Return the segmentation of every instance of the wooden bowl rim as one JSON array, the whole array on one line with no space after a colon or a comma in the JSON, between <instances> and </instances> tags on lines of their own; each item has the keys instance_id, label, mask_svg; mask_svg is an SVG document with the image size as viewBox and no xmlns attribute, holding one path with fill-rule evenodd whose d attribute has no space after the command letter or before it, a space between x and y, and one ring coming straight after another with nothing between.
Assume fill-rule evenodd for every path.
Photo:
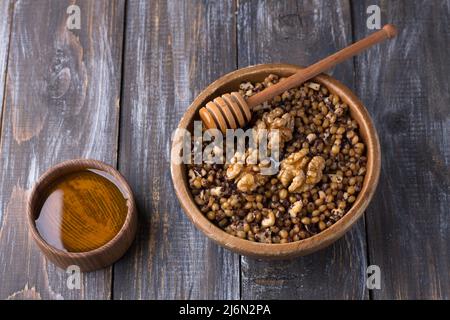
<instances>
[{"instance_id":1,"label":"wooden bowl rim","mask_svg":"<svg viewBox=\"0 0 450 320\"><path fill-rule=\"evenodd\" d=\"M131 188L126 180L118 170L111 166L101 161L93 159L71 159L59 163L51 167L41 175L34 185L28 197L27 210L28 225L33 238L43 250L44 254L50 253L61 257L72 258L87 258L96 256L119 245L127 231L131 228L132 216L136 214L136 205ZM36 227L34 215L34 210L37 210L38 201L40 197L37 193L39 188L44 184L49 185L57 179L66 175L70 172L74 172L83 169L97 169L111 174L118 182L123 190L127 193L128 199L128 206L127 215L121 228L117 234L110 240L102 246L92 250L80 252L68 252L56 248L45 241L39 233ZM63 173L57 172L62 169L70 171Z\"/></svg>"},{"instance_id":2,"label":"wooden bowl rim","mask_svg":"<svg viewBox=\"0 0 450 320\"><path fill-rule=\"evenodd\" d=\"M198 229L215 242L226 248L244 255L262 258L274 258L293 257L311 253L327 246L342 236L363 214L375 192L380 173L381 159L380 145L377 133L367 109L351 90L339 81L324 73L312 79L328 87L331 92L336 94L348 104L352 113L358 113L363 122L357 122L361 127L365 127L367 134L366 144L367 156L367 162L366 173L363 186L356 200L350 210L338 221L330 227L311 237L299 241L282 244L269 244L249 241L233 236L216 226L203 215L194 202L189 188L182 180L185 164L178 164L173 161L173 144L171 152L171 174L176 194L185 213ZM286 73L292 73L304 67L291 64L273 63L269 64L261 64L247 67L233 71L221 77L203 90L191 104L179 122L178 128L187 128L209 96L215 94L222 87L236 78L250 77L255 74Z\"/></svg>"}]
</instances>

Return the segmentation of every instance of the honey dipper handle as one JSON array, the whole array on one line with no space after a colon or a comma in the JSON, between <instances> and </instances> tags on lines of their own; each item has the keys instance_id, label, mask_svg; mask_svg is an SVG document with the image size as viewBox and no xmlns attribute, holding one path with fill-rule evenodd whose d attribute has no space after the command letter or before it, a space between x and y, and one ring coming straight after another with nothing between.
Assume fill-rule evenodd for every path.
<instances>
[{"instance_id":1,"label":"honey dipper handle","mask_svg":"<svg viewBox=\"0 0 450 320\"><path fill-rule=\"evenodd\" d=\"M354 56L364 50L373 46L378 43L396 36L397 30L392 24L387 24L380 30L333 54L294 74L283 81L276 84L247 99L248 106L251 108L271 99L287 90L297 86L317 75L331 68L345 60Z\"/></svg>"}]
</instances>

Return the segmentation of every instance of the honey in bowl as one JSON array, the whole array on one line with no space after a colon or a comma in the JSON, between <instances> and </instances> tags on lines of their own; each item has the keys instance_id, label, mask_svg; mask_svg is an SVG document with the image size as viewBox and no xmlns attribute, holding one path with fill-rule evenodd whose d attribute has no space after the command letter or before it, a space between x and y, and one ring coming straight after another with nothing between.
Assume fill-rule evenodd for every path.
<instances>
[{"instance_id":1,"label":"honey in bowl","mask_svg":"<svg viewBox=\"0 0 450 320\"><path fill-rule=\"evenodd\" d=\"M58 179L50 186L41 206L39 214L35 222L38 232L47 243L56 248L68 252L86 252L99 248L113 239L123 226L128 212L128 199L120 188L117 180L107 172L95 169L86 169L81 171L70 173Z\"/></svg>"}]
</instances>

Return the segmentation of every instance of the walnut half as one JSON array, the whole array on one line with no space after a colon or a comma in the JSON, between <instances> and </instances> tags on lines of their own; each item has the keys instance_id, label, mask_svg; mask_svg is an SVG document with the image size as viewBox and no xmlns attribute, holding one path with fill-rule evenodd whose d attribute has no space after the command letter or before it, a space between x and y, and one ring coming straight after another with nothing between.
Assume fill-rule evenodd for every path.
<instances>
[{"instance_id":1,"label":"walnut half","mask_svg":"<svg viewBox=\"0 0 450 320\"><path fill-rule=\"evenodd\" d=\"M305 174L303 170L308 163L309 159L307 156L308 152L308 149L303 149L290 155L280 163L280 171L278 175L278 178L285 188L286 186L290 192L301 192L300 188L304 183L306 179Z\"/></svg>"},{"instance_id":2,"label":"walnut half","mask_svg":"<svg viewBox=\"0 0 450 320\"><path fill-rule=\"evenodd\" d=\"M298 193L304 192L309 190L322 179L323 171L325 164L325 160L320 156L316 156L311 159L307 156L309 152L308 149L301 149L301 150L290 155L281 162L278 177L283 186L288 188L289 192Z\"/></svg>"},{"instance_id":3,"label":"walnut half","mask_svg":"<svg viewBox=\"0 0 450 320\"><path fill-rule=\"evenodd\" d=\"M284 145L287 141L291 140L293 136L294 124L294 116L290 113L279 107L269 112L265 113L262 118L256 122L255 127L257 131L263 129L267 130L269 134L268 139L268 149L272 151L274 144L279 143L279 149L282 149ZM278 135L275 135L275 130L278 130Z\"/></svg>"},{"instance_id":4,"label":"walnut half","mask_svg":"<svg viewBox=\"0 0 450 320\"><path fill-rule=\"evenodd\" d=\"M249 149L244 156L236 152L235 156L231 160L231 164L228 165L226 169L226 175L227 179L232 180L236 183L237 188L242 192L250 192L254 191L258 187L264 185L269 180L268 176L263 175L259 174L262 168L270 165L271 164L262 161L256 164L255 165L257 154L257 150L253 150Z\"/></svg>"}]
</instances>

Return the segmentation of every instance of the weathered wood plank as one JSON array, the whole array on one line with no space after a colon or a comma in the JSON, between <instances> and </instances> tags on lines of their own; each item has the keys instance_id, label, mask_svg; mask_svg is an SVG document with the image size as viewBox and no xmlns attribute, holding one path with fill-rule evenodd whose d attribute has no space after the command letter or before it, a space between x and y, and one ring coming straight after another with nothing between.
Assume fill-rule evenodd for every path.
<instances>
[{"instance_id":1,"label":"weathered wood plank","mask_svg":"<svg viewBox=\"0 0 450 320\"><path fill-rule=\"evenodd\" d=\"M7 60L9 48L9 43L11 27L12 16L13 2L8 0L0 1L0 15L2 18L0 22L0 130L2 124L3 102L4 93L5 87L6 74Z\"/></svg>"},{"instance_id":2,"label":"weathered wood plank","mask_svg":"<svg viewBox=\"0 0 450 320\"><path fill-rule=\"evenodd\" d=\"M357 58L358 94L366 104L372 115L379 133L382 151L382 171L377 192L367 213L369 260L381 268L381 290L374 290L374 299L450 299L450 170L450 89L449 85L450 63L447 55L450 50L450 31L449 27L450 1L424 1L355 1L353 9L355 20L355 31L359 38L369 33L366 27L366 7L375 3L381 7L382 23L394 23L401 31L396 39L372 49Z\"/></svg>"},{"instance_id":3,"label":"weathered wood plank","mask_svg":"<svg viewBox=\"0 0 450 320\"><path fill-rule=\"evenodd\" d=\"M307 65L347 45L352 42L350 6L347 1L330 2L322 1L249 1L239 1L238 14L238 57L239 67L260 63L279 62ZM308 256L289 261L265 262L242 257L242 299L366 299L368 295L365 285L366 257L364 223L362 219L346 236L327 249ZM351 88L354 86L352 61L348 61L336 67L331 74Z\"/></svg>"},{"instance_id":4,"label":"weathered wood plank","mask_svg":"<svg viewBox=\"0 0 450 320\"><path fill-rule=\"evenodd\" d=\"M170 176L168 151L171 135L183 113L197 94L208 84L225 73L236 68L234 1L143 1L132 0L127 3L127 20L125 54L123 98L119 166L133 188L141 217L138 237L127 258L117 264L114 269L114 298L121 299L204 299L239 298L239 257L215 245L197 230L183 213L175 196Z\"/></svg>"},{"instance_id":5,"label":"weathered wood plank","mask_svg":"<svg viewBox=\"0 0 450 320\"><path fill-rule=\"evenodd\" d=\"M5 299L50 299L109 298L111 293L111 268L83 275L81 290L69 290L66 285L67 274L47 261L39 251L28 235L25 207L26 199L30 188L39 175L52 165L65 159L82 157L97 158L115 166L117 152L124 1L76 1L81 10L81 30L66 30L66 9L74 1L42 1L17 1L14 7L13 22L6 84L5 105L0 152L0 214L1 218L0 241L0 298Z\"/></svg>"}]
</instances>

